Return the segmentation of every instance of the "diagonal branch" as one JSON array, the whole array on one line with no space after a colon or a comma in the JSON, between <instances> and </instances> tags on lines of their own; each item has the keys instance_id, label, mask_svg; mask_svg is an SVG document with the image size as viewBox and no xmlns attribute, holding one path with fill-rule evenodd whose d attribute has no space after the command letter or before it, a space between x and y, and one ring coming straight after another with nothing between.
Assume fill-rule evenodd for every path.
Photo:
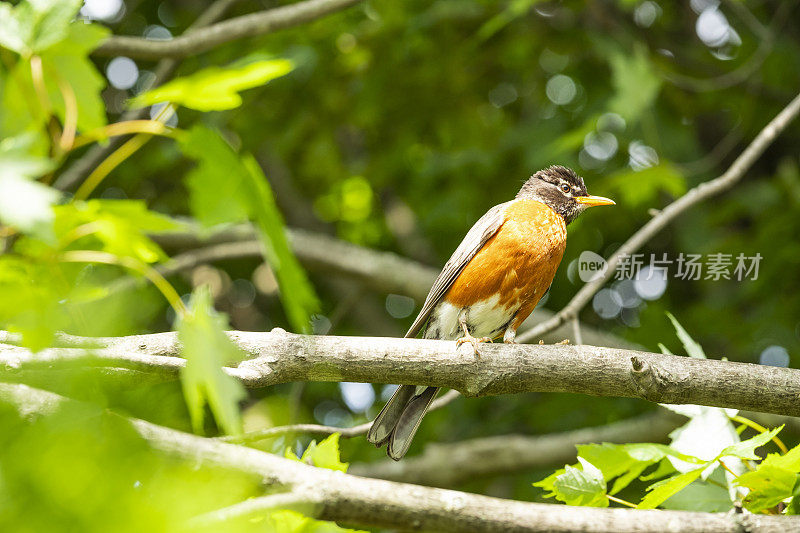
<instances>
[{"instance_id":1,"label":"diagonal branch","mask_svg":"<svg viewBox=\"0 0 800 533\"><path fill-rule=\"evenodd\" d=\"M607 259L607 269L603 276L584 285L563 309L551 318L539 324L530 331L517 337L518 342L527 342L555 329L577 315L589 303L596 292L615 275L615 270L622 259L633 254L663 229L687 210L706 200L731 188L742 179L747 171L772 143L800 113L800 95L798 95L775 117L765 126L751 143L736 159L724 174L714 179L700 184L667 206L651 219L627 240L614 254Z\"/></svg>"},{"instance_id":2,"label":"diagonal branch","mask_svg":"<svg viewBox=\"0 0 800 533\"><path fill-rule=\"evenodd\" d=\"M800 370L726 361L693 358L584 345L481 345L479 358L475 358L470 347L455 348L453 342L416 339L296 335L277 328L270 332L229 332L230 338L251 357L226 371L249 387L262 387L297 381L400 383L451 388L471 397L526 392L568 392L592 395L639 398L658 403L696 404L794 416L800 416ZM179 348L175 332L127 337L92 339L106 347L90 351L97 365L116 366L175 376L184 363L178 356ZM72 365L83 350L72 348L53 348L36 355L14 346L0 345L0 361L15 372L29 368L57 366L61 357Z\"/></svg>"},{"instance_id":3,"label":"diagonal branch","mask_svg":"<svg viewBox=\"0 0 800 533\"><path fill-rule=\"evenodd\" d=\"M217 514L205 515L203 519L223 518L258 511L259 506L267 510L280 507L309 508L318 518L368 526L448 532L466 531L477 532L566 532L603 533L680 530L686 533L734 533L740 531L759 533L797 529L797 517L648 510L608 509L521 502L454 491L359 477L340 472L317 468L257 450L191 435L136 419L129 419L131 426L156 451L206 467L213 467L259 476L269 491L285 491L289 495L279 498L257 499L253 505L222 510ZM25 417L45 416L63 406L77 402L52 393L16 384L0 384L0 401L12 405Z\"/></svg>"},{"instance_id":4,"label":"diagonal branch","mask_svg":"<svg viewBox=\"0 0 800 533\"><path fill-rule=\"evenodd\" d=\"M112 36L93 52L96 56L113 56L122 55L137 59L155 59L184 57L206 51L222 44L239 39L261 35L300 25L356 4L361 0L306 0L300 2L230 19L207 27L202 30L194 31L166 41L148 40L140 37Z\"/></svg>"}]
</instances>

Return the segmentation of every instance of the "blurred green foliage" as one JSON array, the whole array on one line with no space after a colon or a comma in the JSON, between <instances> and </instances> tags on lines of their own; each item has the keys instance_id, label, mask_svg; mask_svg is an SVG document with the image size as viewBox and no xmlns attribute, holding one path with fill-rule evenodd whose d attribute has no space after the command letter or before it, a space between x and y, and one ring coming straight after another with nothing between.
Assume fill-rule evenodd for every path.
<instances>
[{"instance_id":1,"label":"blurred green foliage","mask_svg":"<svg viewBox=\"0 0 800 533\"><path fill-rule=\"evenodd\" d=\"M146 446L117 413L210 435L305 421L347 426L374 416L387 389L316 383L252 391L242 406L242 390L221 372L220 363L239 356L222 330L272 328L360 335L402 334L415 314L398 319L385 294L372 294L323 274L307 277L289 250L283 221L440 266L485 209L511 198L528 175L549 164L567 164L584 176L590 192L616 198L616 208L587 213L571 225L566 255L545 305L557 311L580 287L575 261L584 249L607 256L671 200L723 171L767 122L797 93L800 77L800 38L795 1L674 3L646 1L561 2L460 0L369 2L300 27L227 44L183 59L173 81L151 90L156 62L136 60L133 84L107 83L114 58L92 57L91 52L107 35L141 35L154 28L182 34L208 1L127 0L125 11L99 24L74 20L80 1L32 0L0 4L0 219L5 253L0 259L0 327L22 335L22 343L36 351L53 345L57 331L83 335L117 335L166 331L177 321L189 362L181 383L146 383L99 377L86 368L24 374L3 370L0 379L23 382L88 402L31 420L5 407L0 415L0 527L4 530L153 530L178 531L188 518L260 494L255 481L168 460ZM587 307L581 320L651 349L678 350L665 310L674 312L711 356L758 363L765 353L787 354L789 366L798 366L800 302L789 296L800 290L798 227L800 192L799 126L789 127L733 191L690 211L648 243L642 253L675 259L682 253L762 254L757 280L676 279L673 264L663 295L649 299L617 282L610 284L618 309L609 316ZM426 417L411 454L427 442L508 433L543 433L616 421L649 408L634 400L537 393L457 402ZM723 510L729 502L695 470L678 472L661 458L648 463L625 448L612 450L619 462L595 465L586 447L582 459L595 467L570 466L570 486L588 486L564 498L572 503L609 503L599 492L642 495L648 481L673 475L647 495L649 504L678 509L709 501L702 510ZM191 216L207 229L245 220L256 222L264 259L232 260L199 267L156 289L145 283L130 283L176 253L155 245L150 235L183 226L174 217ZM172 100L177 117L161 116L169 127L114 168L95 170L90 199L78 200L49 186L93 147L72 149L72 134L82 141L102 140L132 101L141 106ZM747 507L758 513L797 492L795 450L763 461L741 483L754 491ZM340 469L338 439L308 446L308 436L295 435L264 441L260 447L278 454L291 447L305 460ZM498 479L475 479L465 489L522 499L538 499L530 471ZM297 531L330 527L287 512L266 523L241 523L231 530ZM341 442L348 463L383 457L360 438ZM260 0L237 1L229 16L265 8ZM697 357L699 347L673 319L686 352Z\"/></svg>"}]
</instances>

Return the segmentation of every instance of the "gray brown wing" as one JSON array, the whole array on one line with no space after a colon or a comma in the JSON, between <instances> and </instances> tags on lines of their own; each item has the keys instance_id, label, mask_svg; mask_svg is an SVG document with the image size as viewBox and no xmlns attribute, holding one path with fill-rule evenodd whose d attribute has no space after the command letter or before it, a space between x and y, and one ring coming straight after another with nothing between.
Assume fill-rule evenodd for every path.
<instances>
[{"instance_id":1,"label":"gray brown wing","mask_svg":"<svg viewBox=\"0 0 800 533\"><path fill-rule=\"evenodd\" d=\"M505 219L505 211L510 201L493 207L473 225L461 243L444 266L429 292L422 309L405 336L407 338L416 336L425 324L434 308L441 300L466 265L478 252L482 247L497 231L502 225Z\"/></svg>"}]
</instances>

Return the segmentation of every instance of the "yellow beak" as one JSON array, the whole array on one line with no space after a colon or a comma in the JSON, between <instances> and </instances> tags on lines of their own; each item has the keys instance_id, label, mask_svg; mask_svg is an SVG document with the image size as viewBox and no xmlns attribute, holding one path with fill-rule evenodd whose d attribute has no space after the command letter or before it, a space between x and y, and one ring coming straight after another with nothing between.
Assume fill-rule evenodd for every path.
<instances>
[{"instance_id":1,"label":"yellow beak","mask_svg":"<svg viewBox=\"0 0 800 533\"><path fill-rule=\"evenodd\" d=\"M593 206L611 205L615 205L614 201L608 198L597 196L583 196L581 197L576 197L575 200L579 203L590 207Z\"/></svg>"}]
</instances>

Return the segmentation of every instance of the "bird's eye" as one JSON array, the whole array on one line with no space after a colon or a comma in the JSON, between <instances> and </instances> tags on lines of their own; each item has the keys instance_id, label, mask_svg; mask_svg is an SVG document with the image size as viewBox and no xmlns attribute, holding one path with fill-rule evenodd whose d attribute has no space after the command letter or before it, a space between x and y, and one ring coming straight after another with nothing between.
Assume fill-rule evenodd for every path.
<instances>
[{"instance_id":1,"label":"bird's eye","mask_svg":"<svg viewBox=\"0 0 800 533\"><path fill-rule=\"evenodd\" d=\"M565 194L570 192L571 190L570 186L566 184L561 184L560 188Z\"/></svg>"}]
</instances>

